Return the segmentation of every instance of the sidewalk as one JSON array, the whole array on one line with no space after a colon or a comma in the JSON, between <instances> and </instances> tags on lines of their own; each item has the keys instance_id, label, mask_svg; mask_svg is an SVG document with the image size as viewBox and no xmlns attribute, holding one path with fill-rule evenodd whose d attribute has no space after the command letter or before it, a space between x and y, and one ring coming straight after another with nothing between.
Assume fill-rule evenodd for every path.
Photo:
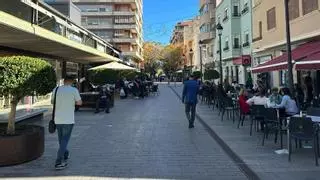
<instances>
[{"instance_id":1,"label":"sidewalk","mask_svg":"<svg viewBox=\"0 0 320 180\"><path fill-rule=\"evenodd\" d=\"M293 150L291 162L288 162L288 155L278 155L273 151L280 149L280 141L278 144L274 144L272 135L266 140L264 146L261 145L262 141L262 133L254 131L252 136L249 135L249 129L250 127L249 118L244 122L244 126L240 126L240 129L237 129L238 118L236 118L236 122L233 124L232 120L227 118L222 122L217 110L214 111L206 105L199 103L197 109L197 113L224 142L262 179L293 180L295 179L300 180L304 179L313 180L320 179L320 167L315 166L313 149L303 149ZM174 88L178 93L182 92L182 86ZM284 147L286 147L286 137L284 134Z\"/></svg>"},{"instance_id":2,"label":"sidewalk","mask_svg":"<svg viewBox=\"0 0 320 180\"><path fill-rule=\"evenodd\" d=\"M110 114L102 113L96 114L91 110L81 110L75 114L76 122L73 131L69 148L71 155L70 164L68 168L62 171L55 171L54 166L58 145L57 138L57 134L49 134L46 128L45 135L45 151L42 157L34 161L27 163L11 167L0 167L0 179L21 180L27 179L56 180L67 180L72 179L83 180L106 179L121 179L125 180L132 179L136 180L157 179L184 179L207 180L217 179L220 180L243 180L247 179L237 166L226 154L217 143L208 134L205 129L199 125L194 129L188 129L188 124L184 112L184 107L176 95L165 85L160 85L160 94L137 100L133 99L126 99L117 101ZM42 124L47 127L48 119L45 119Z\"/></svg>"}]
</instances>

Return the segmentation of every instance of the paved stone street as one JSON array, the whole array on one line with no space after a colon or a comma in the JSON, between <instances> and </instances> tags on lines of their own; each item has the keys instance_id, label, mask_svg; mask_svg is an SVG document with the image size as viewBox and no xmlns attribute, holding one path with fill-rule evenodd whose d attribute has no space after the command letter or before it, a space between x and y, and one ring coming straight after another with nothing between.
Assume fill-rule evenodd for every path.
<instances>
[{"instance_id":1,"label":"paved stone street","mask_svg":"<svg viewBox=\"0 0 320 180\"><path fill-rule=\"evenodd\" d=\"M209 136L204 127L197 123L195 129L189 130L181 102L171 89L162 84L160 96L150 97L143 100L135 100L131 99L123 100L118 100L111 114L100 113L95 115L92 111L86 110L76 113L76 117L77 125L75 126L70 145L71 155L70 166L66 169L62 171L55 171L53 167L57 149L58 148L56 135L46 134L46 149L44 154L40 159L21 165L10 167L4 167L0 168L0 176L4 179L112 179L230 179L247 179L237 166L213 139ZM46 126L48 120L41 122Z\"/></svg>"},{"instance_id":2,"label":"paved stone street","mask_svg":"<svg viewBox=\"0 0 320 180\"><path fill-rule=\"evenodd\" d=\"M214 111L206 105L199 103L197 107L197 113L201 118L223 141L228 146L242 159L244 163L248 165L250 169L256 173L260 179L295 180L317 180L320 176L320 167L315 166L313 149L293 149L292 158L291 162L288 162L288 155L284 154L280 155L275 153L275 150L280 149L280 143L276 144L273 143L274 136L272 135L266 141L265 146L261 146L262 140L262 132L253 132L252 137L249 134L250 123L248 117L244 123L244 126L240 126L240 129L237 128L238 118L237 116L234 124L231 119L226 118L222 123L221 118L218 114L218 110ZM182 92L182 86L178 86L174 88L178 92ZM284 147L286 147L286 137L284 134Z\"/></svg>"}]
</instances>

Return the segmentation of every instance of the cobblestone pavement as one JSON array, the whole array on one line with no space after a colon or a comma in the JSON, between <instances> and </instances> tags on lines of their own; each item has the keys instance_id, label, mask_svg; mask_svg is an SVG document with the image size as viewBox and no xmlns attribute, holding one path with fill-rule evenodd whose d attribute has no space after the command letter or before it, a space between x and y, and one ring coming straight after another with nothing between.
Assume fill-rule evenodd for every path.
<instances>
[{"instance_id":1,"label":"cobblestone pavement","mask_svg":"<svg viewBox=\"0 0 320 180\"><path fill-rule=\"evenodd\" d=\"M47 180L52 179L119 179L198 179L247 179L247 178L211 137L201 125L197 123L195 129L189 130L181 102L172 91L163 84L160 89L161 92L159 96L149 97L143 100L136 100L130 99L117 101L116 105L111 114L100 113L96 114L89 110L81 111L76 113L76 123L70 144L71 156L70 164L68 168L62 171L55 171L53 167L57 149L58 148L56 135L46 134L46 149L44 154L40 159L21 165L10 167L4 167L0 168L0 179L43 179ZM46 126L48 120L41 122Z\"/></svg>"},{"instance_id":2,"label":"cobblestone pavement","mask_svg":"<svg viewBox=\"0 0 320 180\"><path fill-rule=\"evenodd\" d=\"M275 150L280 149L280 143L276 144L273 141L274 137L272 134L263 147L262 144L262 133L254 131L252 136L249 135L249 131L250 125L248 117L244 123L244 126L237 127L238 117L236 117L234 125L231 119L225 118L223 122L221 122L221 118L218 114L218 110L214 111L206 105L199 103L197 107L197 112L201 119L206 122L215 133L241 158L261 179L294 180L315 180L320 179L320 167L315 166L313 149L303 149L293 150L292 158L291 162L288 162L288 155L284 154L280 155L275 153ZM175 87L176 92L182 92L182 86ZM286 149L286 137L284 134L284 145Z\"/></svg>"}]
</instances>

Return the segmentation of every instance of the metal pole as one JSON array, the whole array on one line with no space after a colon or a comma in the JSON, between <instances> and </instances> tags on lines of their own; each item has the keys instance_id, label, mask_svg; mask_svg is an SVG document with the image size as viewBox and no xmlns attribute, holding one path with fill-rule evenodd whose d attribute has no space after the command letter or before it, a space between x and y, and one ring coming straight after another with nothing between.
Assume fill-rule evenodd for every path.
<instances>
[{"instance_id":1,"label":"metal pole","mask_svg":"<svg viewBox=\"0 0 320 180\"><path fill-rule=\"evenodd\" d=\"M288 85L291 92L292 94L294 89L293 84L293 70L292 72L293 67L292 62L291 47L291 43L290 28L289 11L289 9L288 4L289 0L284 0L285 6L285 12L286 30L287 47L288 65Z\"/></svg>"},{"instance_id":2,"label":"metal pole","mask_svg":"<svg viewBox=\"0 0 320 180\"><path fill-rule=\"evenodd\" d=\"M222 64L222 47L221 38L221 34L219 34L219 49L220 63L220 80L221 86L223 83L223 79Z\"/></svg>"},{"instance_id":3,"label":"metal pole","mask_svg":"<svg viewBox=\"0 0 320 180\"><path fill-rule=\"evenodd\" d=\"M202 70L202 44L200 44L200 67L201 77L201 81L203 81Z\"/></svg>"}]
</instances>

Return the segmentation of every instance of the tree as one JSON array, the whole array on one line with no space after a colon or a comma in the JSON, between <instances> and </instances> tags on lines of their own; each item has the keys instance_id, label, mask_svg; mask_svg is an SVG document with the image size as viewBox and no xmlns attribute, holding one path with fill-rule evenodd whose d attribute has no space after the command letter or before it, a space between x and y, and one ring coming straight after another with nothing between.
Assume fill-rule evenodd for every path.
<instances>
[{"instance_id":1,"label":"tree","mask_svg":"<svg viewBox=\"0 0 320 180\"><path fill-rule=\"evenodd\" d=\"M171 76L174 73L182 66L183 62L183 50L180 46L176 46L171 44L166 46L165 46L161 52L161 59L163 62L163 70L167 76Z\"/></svg>"},{"instance_id":2,"label":"tree","mask_svg":"<svg viewBox=\"0 0 320 180\"><path fill-rule=\"evenodd\" d=\"M207 69L204 74L204 79L207 80L212 80L213 79L214 80L219 78L220 76L219 72L213 69Z\"/></svg>"},{"instance_id":3,"label":"tree","mask_svg":"<svg viewBox=\"0 0 320 180\"><path fill-rule=\"evenodd\" d=\"M144 68L145 72L148 73L153 77L155 76L160 66L160 64L159 60L161 56L162 45L158 43L154 42L145 42L143 46L143 50Z\"/></svg>"},{"instance_id":4,"label":"tree","mask_svg":"<svg viewBox=\"0 0 320 180\"><path fill-rule=\"evenodd\" d=\"M38 95L45 95L52 91L52 90L56 85L56 76L54 70L51 65L47 62L41 59L23 56L12 56L8 57L0 57L0 69L1 73L0 80L0 96L5 96L10 97L10 104L11 108L8 121L7 134L11 135L15 134L15 124L16 108L18 103L23 97L37 94Z\"/></svg>"}]
</instances>

